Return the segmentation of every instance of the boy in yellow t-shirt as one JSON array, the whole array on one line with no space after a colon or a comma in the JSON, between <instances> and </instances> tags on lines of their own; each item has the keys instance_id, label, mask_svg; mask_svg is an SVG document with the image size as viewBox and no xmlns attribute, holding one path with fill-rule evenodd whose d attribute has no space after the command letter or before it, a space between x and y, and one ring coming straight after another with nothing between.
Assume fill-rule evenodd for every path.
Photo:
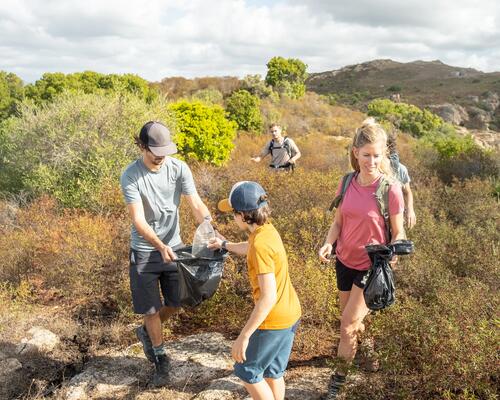
<instances>
[{"instance_id":1,"label":"boy in yellow t-shirt","mask_svg":"<svg viewBox=\"0 0 500 400\"><path fill-rule=\"evenodd\" d=\"M242 379L246 388L253 399L266 399L273 400L284 399L285 387L283 376L286 369L301 311L300 302L290 280L287 257L280 235L268 219L270 212L265 191L257 182L243 181L234 185L227 199L220 201L218 207L223 212L233 212L235 221L239 228L250 233L247 242L234 243L218 238L212 240L209 248L223 248L234 253L247 256L248 274L255 306L249 318L232 347L232 356L235 361L235 375Z\"/></svg>"}]
</instances>

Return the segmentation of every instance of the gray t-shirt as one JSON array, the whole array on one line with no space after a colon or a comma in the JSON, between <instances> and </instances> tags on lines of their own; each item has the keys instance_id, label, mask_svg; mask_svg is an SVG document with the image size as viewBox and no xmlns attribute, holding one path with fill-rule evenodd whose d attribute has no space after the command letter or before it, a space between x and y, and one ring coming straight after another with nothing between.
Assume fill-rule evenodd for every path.
<instances>
[{"instance_id":1,"label":"gray t-shirt","mask_svg":"<svg viewBox=\"0 0 500 400\"><path fill-rule=\"evenodd\" d=\"M271 153L271 164L274 166L278 166L286 164L291 158L288 153L284 145L283 147L284 141L281 145L277 141L273 143L269 141L261 151L260 156L265 157L266 155ZM292 155L295 154L299 151L297 146L291 138L287 138L288 143L290 147ZM273 148L272 153L270 149L271 143Z\"/></svg>"},{"instance_id":2,"label":"gray t-shirt","mask_svg":"<svg viewBox=\"0 0 500 400\"><path fill-rule=\"evenodd\" d=\"M167 157L164 163L158 171L150 171L145 165L142 158L135 161L126 167L121 177L120 182L125 202L129 204L142 201L146 220L160 239L166 244L171 247L181 244L178 209L180 204L181 195L191 195L197 193L191 171L186 163L175 158ZM131 248L140 251L151 251L155 250L151 243L142 237L132 223L131 234Z\"/></svg>"}]
</instances>

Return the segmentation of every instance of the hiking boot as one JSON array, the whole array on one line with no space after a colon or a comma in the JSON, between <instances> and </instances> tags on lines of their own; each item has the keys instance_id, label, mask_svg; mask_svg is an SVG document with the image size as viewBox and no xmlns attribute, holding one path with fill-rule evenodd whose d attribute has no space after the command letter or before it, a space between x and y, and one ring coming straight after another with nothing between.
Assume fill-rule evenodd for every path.
<instances>
[{"instance_id":1,"label":"hiking boot","mask_svg":"<svg viewBox=\"0 0 500 400\"><path fill-rule=\"evenodd\" d=\"M153 384L155 387L159 387L167 385L169 380L170 361L169 357L165 354L155 355L155 361L154 359L155 367L155 372L153 378Z\"/></svg>"},{"instance_id":2,"label":"hiking boot","mask_svg":"<svg viewBox=\"0 0 500 400\"><path fill-rule=\"evenodd\" d=\"M142 344L144 353L146 357L151 363L155 363L155 355L153 350L153 346L150 338L144 325L142 325L135 329L136 336L141 343Z\"/></svg>"},{"instance_id":3,"label":"hiking boot","mask_svg":"<svg viewBox=\"0 0 500 400\"><path fill-rule=\"evenodd\" d=\"M338 395L341 389L344 385L346 381L346 376L344 375L340 375L336 373L331 376L328 388L326 395L321 399L324 400L333 400L338 398Z\"/></svg>"}]
</instances>

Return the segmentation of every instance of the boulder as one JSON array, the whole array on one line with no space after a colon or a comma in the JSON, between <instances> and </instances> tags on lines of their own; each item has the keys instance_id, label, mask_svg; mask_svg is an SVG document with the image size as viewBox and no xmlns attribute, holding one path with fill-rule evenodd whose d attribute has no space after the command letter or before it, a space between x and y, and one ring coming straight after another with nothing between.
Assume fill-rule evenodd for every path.
<instances>
[{"instance_id":1,"label":"boulder","mask_svg":"<svg viewBox=\"0 0 500 400\"><path fill-rule=\"evenodd\" d=\"M431 105L427 107L430 111L436 114L442 118L445 122L451 123L455 125L462 125L469 120L469 116L465 109L461 106L456 104L445 103L438 105Z\"/></svg>"},{"instance_id":2,"label":"boulder","mask_svg":"<svg viewBox=\"0 0 500 400\"><path fill-rule=\"evenodd\" d=\"M469 107L468 110L469 116L469 120L465 126L471 129L484 130L488 130L489 124L491 121L491 117L490 113L489 113L484 110L477 107Z\"/></svg>"},{"instance_id":3,"label":"boulder","mask_svg":"<svg viewBox=\"0 0 500 400\"><path fill-rule=\"evenodd\" d=\"M39 327L33 327L27 332L29 336L28 338L23 338L19 344L16 349L17 353L24 354L31 351L50 352L60 343L59 337L52 332L43 328Z\"/></svg>"}]
</instances>

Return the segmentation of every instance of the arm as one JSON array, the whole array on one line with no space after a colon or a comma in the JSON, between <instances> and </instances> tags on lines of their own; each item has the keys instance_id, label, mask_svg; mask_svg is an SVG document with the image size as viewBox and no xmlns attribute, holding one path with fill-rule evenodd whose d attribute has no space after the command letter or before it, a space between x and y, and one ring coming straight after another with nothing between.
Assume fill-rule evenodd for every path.
<instances>
[{"instance_id":1,"label":"arm","mask_svg":"<svg viewBox=\"0 0 500 400\"><path fill-rule=\"evenodd\" d=\"M260 295L259 299L255 304L254 308L247 322L241 331L239 336L233 344L232 349L232 357L237 362L242 362L246 360L246 351L250 337L259 327L268 315L274 306L277 300L276 287L276 282L274 273L258 274L258 282L260 290Z\"/></svg>"},{"instance_id":2,"label":"arm","mask_svg":"<svg viewBox=\"0 0 500 400\"><path fill-rule=\"evenodd\" d=\"M342 221L340 207L336 209L334 220L331 225L324 244L319 251L318 254L321 261L328 262L330 261L329 257L332 251L333 244L338 238L340 234L342 227Z\"/></svg>"},{"instance_id":3,"label":"arm","mask_svg":"<svg viewBox=\"0 0 500 400\"><path fill-rule=\"evenodd\" d=\"M147 222L145 218L143 205L142 202L136 202L127 204L127 208L132 221L138 233L154 246L161 254L164 262L170 262L175 259L175 255L171 248L162 242L151 227Z\"/></svg>"},{"instance_id":4,"label":"arm","mask_svg":"<svg viewBox=\"0 0 500 400\"><path fill-rule=\"evenodd\" d=\"M267 142L264 148L263 147L259 155L254 157L251 157L251 160L257 163L259 163L263 158L267 156L267 154L270 154L269 148L270 142Z\"/></svg>"},{"instance_id":5,"label":"arm","mask_svg":"<svg viewBox=\"0 0 500 400\"><path fill-rule=\"evenodd\" d=\"M299 149L295 143L293 141L294 152L295 150L295 155L291 158L290 158L289 162L293 164L301 157L301 153Z\"/></svg>"},{"instance_id":6,"label":"arm","mask_svg":"<svg viewBox=\"0 0 500 400\"><path fill-rule=\"evenodd\" d=\"M184 196L186 199L191 209L193 215L197 223L200 224L204 221L205 217L212 219L209 211L207 207L203 202L197 193L192 194Z\"/></svg>"},{"instance_id":7,"label":"arm","mask_svg":"<svg viewBox=\"0 0 500 400\"><path fill-rule=\"evenodd\" d=\"M409 183L406 183L402 188L406 206L407 206L406 217L406 223L408 227L408 229L412 229L416 223L416 216L414 211L413 200L413 196L411 188Z\"/></svg>"},{"instance_id":8,"label":"arm","mask_svg":"<svg viewBox=\"0 0 500 400\"><path fill-rule=\"evenodd\" d=\"M227 241L226 242L226 249L230 252L235 253L235 254L244 256L247 254L248 250L248 242L244 242L234 243ZM222 243L224 239L222 239L218 237L212 239L210 243L208 244L208 248L213 249L218 249L222 248Z\"/></svg>"}]
</instances>

